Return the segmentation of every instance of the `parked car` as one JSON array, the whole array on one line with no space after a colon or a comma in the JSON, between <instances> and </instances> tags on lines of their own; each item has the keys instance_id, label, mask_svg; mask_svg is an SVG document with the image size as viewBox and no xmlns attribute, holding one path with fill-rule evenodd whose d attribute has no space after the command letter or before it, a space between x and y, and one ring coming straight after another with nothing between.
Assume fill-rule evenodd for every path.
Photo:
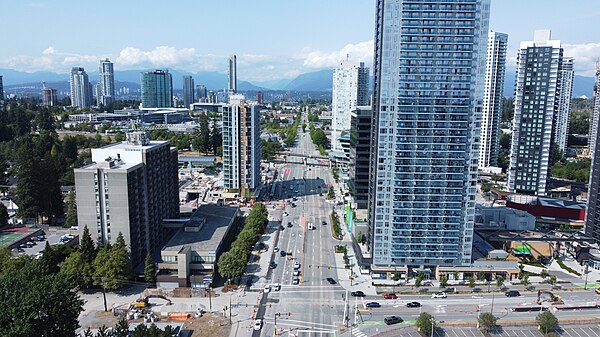
<instances>
[{"instance_id":1,"label":"parked car","mask_svg":"<svg viewBox=\"0 0 600 337\"><path fill-rule=\"evenodd\" d=\"M432 294L431 298L446 298L447 296L448 295L444 292L438 292L433 294Z\"/></svg>"},{"instance_id":2,"label":"parked car","mask_svg":"<svg viewBox=\"0 0 600 337\"><path fill-rule=\"evenodd\" d=\"M273 286L273 290L276 291L280 291L281 289L281 284L277 283L279 284L274 284Z\"/></svg>"},{"instance_id":3,"label":"parked car","mask_svg":"<svg viewBox=\"0 0 600 337\"><path fill-rule=\"evenodd\" d=\"M329 283L329 284L334 285L332 284L336 284L336 282L333 278L329 277L326 279Z\"/></svg>"},{"instance_id":4,"label":"parked car","mask_svg":"<svg viewBox=\"0 0 600 337\"><path fill-rule=\"evenodd\" d=\"M530 285L525 288L526 290L531 291L535 290L535 286L531 285Z\"/></svg>"},{"instance_id":5,"label":"parked car","mask_svg":"<svg viewBox=\"0 0 600 337\"><path fill-rule=\"evenodd\" d=\"M363 291L353 291L352 293L351 291L351 296L356 297L365 297L365 295Z\"/></svg>"},{"instance_id":6,"label":"parked car","mask_svg":"<svg viewBox=\"0 0 600 337\"><path fill-rule=\"evenodd\" d=\"M301 265L300 264L299 262L295 262L293 268L295 269L299 269Z\"/></svg>"},{"instance_id":7,"label":"parked car","mask_svg":"<svg viewBox=\"0 0 600 337\"><path fill-rule=\"evenodd\" d=\"M406 307L411 308L416 308L421 307L421 304L418 302L410 302L406 304Z\"/></svg>"},{"instance_id":8,"label":"parked car","mask_svg":"<svg viewBox=\"0 0 600 337\"><path fill-rule=\"evenodd\" d=\"M256 319L254 322L253 329L256 331L261 330L263 323L262 319Z\"/></svg>"},{"instance_id":9,"label":"parked car","mask_svg":"<svg viewBox=\"0 0 600 337\"><path fill-rule=\"evenodd\" d=\"M277 264L273 262L271 262L269 266L270 269L275 269L277 266Z\"/></svg>"},{"instance_id":10,"label":"parked car","mask_svg":"<svg viewBox=\"0 0 600 337\"><path fill-rule=\"evenodd\" d=\"M513 290L505 292L505 296L508 297L517 297L521 296L519 291Z\"/></svg>"},{"instance_id":11,"label":"parked car","mask_svg":"<svg viewBox=\"0 0 600 337\"><path fill-rule=\"evenodd\" d=\"M322 225L327 225L327 222L326 221L322 221Z\"/></svg>"},{"instance_id":12,"label":"parked car","mask_svg":"<svg viewBox=\"0 0 600 337\"><path fill-rule=\"evenodd\" d=\"M294 270L293 272L293 276L299 276L300 275L300 271L298 270Z\"/></svg>"},{"instance_id":13,"label":"parked car","mask_svg":"<svg viewBox=\"0 0 600 337\"><path fill-rule=\"evenodd\" d=\"M294 225L290 222L288 222L287 225L288 228L290 228Z\"/></svg>"},{"instance_id":14,"label":"parked car","mask_svg":"<svg viewBox=\"0 0 600 337\"><path fill-rule=\"evenodd\" d=\"M378 308L382 306L377 302L369 302L365 304L365 307L370 308Z\"/></svg>"},{"instance_id":15,"label":"parked car","mask_svg":"<svg viewBox=\"0 0 600 337\"><path fill-rule=\"evenodd\" d=\"M271 290L271 286L269 285L265 285L264 289L263 290L264 293L269 293Z\"/></svg>"},{"instance_id":16,"label":"parked car","mask_svg":"<svg viewBox=\"0 0 600 337\"><path fill-rule=\"evenodd\" d=\"M393 294L389 294L383 295L384 299L397 299L397 295L392 293Z\"/></svg>"},{"instance_id":17,"label":"parked car","mask_svg":"<svg viewBox=\"0 0 600 337\"><path fill-rule=\"evenodd\" d=\"M384 318L384 323L388 325L391 325L403 322L402 318L401 318L397 316L389 316Z\"/></svg>"},{"instance_id":18,"label":"parked car","mask_svg":"<svg viewBox=\"0 0 600 337\"><path fill-rule=\"evenodd\" d=\"M274 250L272 250L276 253L279 252L279 248L278 247L274 247Z\"/></svg>"},{"instance_id":19,"label":"parked car","mask_svg":"<svg viewBox=\"0 0 600 337\"><path fill-rule=\"evenodd\" d=\"M281 257L285 257L287 255L286 251L282 250L279 252L279 253Z\"/></svg>"},{"instance_id":20,"label":"parked car","mask_svg":"<svg viewBox=\"0 0 600 337\"><path fill-rule=\"evenodd\" d=\"M299 278L298 276L294 276L292 280L292 283L295 285L299 284Z\"/></svg>"}]
</instances>

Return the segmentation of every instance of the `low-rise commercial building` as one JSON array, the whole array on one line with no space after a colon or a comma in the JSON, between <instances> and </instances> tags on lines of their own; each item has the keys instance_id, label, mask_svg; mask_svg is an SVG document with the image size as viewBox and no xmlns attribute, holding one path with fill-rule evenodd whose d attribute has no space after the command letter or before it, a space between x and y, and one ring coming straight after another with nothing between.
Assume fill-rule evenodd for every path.
<instances>
[{"instance_id":1,"label":"low-rise commercial building","mask_svg":"<svg viewBox=\"0 0 600 337\"><path fill-rule=\"evenodd\" d=\"M174 288L181 287L204 288L209 286L217 270L217 261L221 254L228 250L235 237L242 225L242 214L238 207L219 206L212 204L208 205L202 205L197 209L189 220L182 222L165 223L164 227L180 228L161 249L161 259L158 265L159 271L157 278L157 285L162 288Z\"/></svg>"}]
</instances>

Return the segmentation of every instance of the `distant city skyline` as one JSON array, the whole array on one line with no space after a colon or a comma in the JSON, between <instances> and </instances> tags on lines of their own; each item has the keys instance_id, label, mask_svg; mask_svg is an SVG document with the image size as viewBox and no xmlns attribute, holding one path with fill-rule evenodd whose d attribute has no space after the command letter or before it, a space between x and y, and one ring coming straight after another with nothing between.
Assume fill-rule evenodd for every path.
<instances>
[{"instance_id":1,"label":"distant city skyline","mask_svg":"<svg viewBox=\"0 0 600 337\"><path fill-rule=\"evenodd\" d=\"M157 1L148 1L142 6L133 2L106 1L105 6L113 8L112 25L93 25L94 4L70 1L52 2L47 1L15 2L0 0L5 13L11 13L3 19L5 44L12 47L0 50L0 68L31 72L48 71L67 74L72 67L80 66L96 70L99 59L109 57L115 64L115 70L166 68L192 72L211 71L226 73L228 55L238 54L238 78L254 81L264 81L292 78L302 73L333 67L349 55L351 60L365 62L366 66L372 67L375 0L361 1L332 0L325 2L310 0L299 2L283 2L271 1L249 2L226 1L216 2L183 2L167 6ZM538 29L550 29L562 42L566 56L575 58L575 75L593 76L595 60L600 56L600 40L594 26L600 17L600 6L593 0L570 2L555 0L544 1L541 7L539 1L494 0L491 8L490 29L508 34L507 69L514 69L519 42L530 39L531 31ZM155 14L158 8L165 23L162 29L148 29L142 22ZM77 27L77 33L83 36L111 36L102 43L93 43L93 39L72 39L72 27ZM241 18L247 16L264 17L269 20L258 20L249 28ZM220 21L222 16L233 15L241 17L224 27ZM194 20L180 20L184 13L194 13ZM73 16L71 9L76 5L81 15ZM232 5L236 6L235 14L229 11ZM202 27L203 34L192 34Z\"/></svg>"}]
</instances>

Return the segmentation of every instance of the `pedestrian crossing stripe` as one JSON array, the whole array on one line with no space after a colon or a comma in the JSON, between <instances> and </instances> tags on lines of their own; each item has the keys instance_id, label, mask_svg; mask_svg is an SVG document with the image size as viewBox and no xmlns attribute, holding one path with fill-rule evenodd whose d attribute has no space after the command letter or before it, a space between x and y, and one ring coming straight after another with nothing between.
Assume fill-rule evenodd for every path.
<instances>
[{"instance_id":1,"label":"pedestrian crossing stripe","mask_svg":"<svg viewBox=\"0 0 600 337\"><path fill-rule=\"evenodd\" d=\"M367 337L367 335L359 330L357 327L353 327L351 330L353 336L362 337Z\"/></svg>"}]
</instances>

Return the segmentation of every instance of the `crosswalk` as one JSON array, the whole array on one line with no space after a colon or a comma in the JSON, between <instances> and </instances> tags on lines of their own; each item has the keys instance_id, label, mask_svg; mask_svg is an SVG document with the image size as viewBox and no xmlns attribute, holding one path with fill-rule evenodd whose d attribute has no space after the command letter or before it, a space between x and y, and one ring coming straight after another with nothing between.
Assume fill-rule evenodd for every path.
<instances>
[{"instance_id":1,"label":"crosswalk","mask_svg":"<svg viewBox=\"0 0 600 337\"><path fill-rule=\"evenodd\" d=\"M358 327L352 327L351 330L351 334L352 336L361 337L367 337L367 335L359 330Z\"/></svg>"}]
</instances>

